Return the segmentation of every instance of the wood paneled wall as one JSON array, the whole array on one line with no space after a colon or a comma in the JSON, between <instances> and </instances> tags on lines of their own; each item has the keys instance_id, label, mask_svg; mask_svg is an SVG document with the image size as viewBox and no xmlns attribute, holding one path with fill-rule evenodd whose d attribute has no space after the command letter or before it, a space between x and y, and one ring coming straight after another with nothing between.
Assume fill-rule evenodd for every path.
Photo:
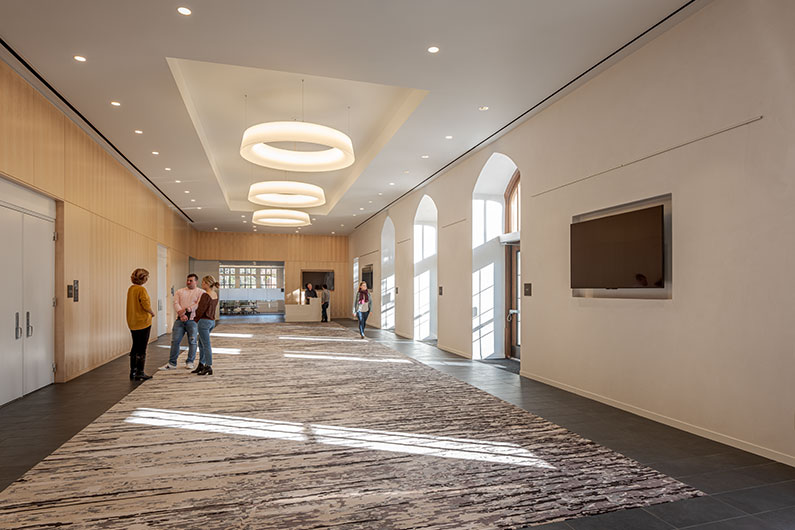
<instances>
[{"instance_id":1,"label":"wood paneled wall","mask_svg":"<svg viewBox=\"0 0 795 530\"><path fill-rule=\"evenodd\" d=\"M331 317L336 318L350 317L352 302L352 272L349 264L348 247L348 236L311 236L299 234L262 234L240 233L194 232L191 257L201 260L221 260L283 261L285 265L285 303L290 304L298 303L301 287L301 271L333 270L335 277L335 290L332 294L331 309Z\"/></svg>"},{"instance_id":2,"label":"wood paneled wall","mask_svg":"<svg viewBox=\"0 0 795 530\"><path fill-rule=\"evenodd\" d=\"M17 74L6 63L0 62L0 174L57 200L56 291L57 300L55 338L56 382L69 380L129 351L130 337L125 318L125 304L130 272L137 267L145 267L151 272L148 287L154 302L157 283L157 243L168 247L169 261L167 285L181 285L187 270L193 231L185 220ZM79 303L66 298L66 284L79 279L80 291Z\"/></svg>"}]
</instances>

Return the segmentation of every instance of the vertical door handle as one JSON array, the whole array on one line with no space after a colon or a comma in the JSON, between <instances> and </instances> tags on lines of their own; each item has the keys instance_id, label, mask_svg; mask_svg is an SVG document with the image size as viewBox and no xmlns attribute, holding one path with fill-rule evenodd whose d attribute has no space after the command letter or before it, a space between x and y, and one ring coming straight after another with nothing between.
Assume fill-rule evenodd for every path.
<instances>
[{"instance_id":1,"label":"vertical door handle","mask_svg":"<svg viewBox=\"0 0 795 530\"><path fill-rule=\"evenodd\" d=\"M30 311L26 312L26 325L27 329L26 336L30 338L33 334L34 328L30 323Z\"/></svg>"},{"instance_id":2,"label":"vertical door handle","mask_svg":"<svg viewBox=\"0 0 795 530\"><path fill-rule=\"evenodd\" d=\"M22 328L20 325L20 316L19 312L16 312L15 317L15 339L17 340L21 338L22 336Z\"/></svg>"}]
</instances>

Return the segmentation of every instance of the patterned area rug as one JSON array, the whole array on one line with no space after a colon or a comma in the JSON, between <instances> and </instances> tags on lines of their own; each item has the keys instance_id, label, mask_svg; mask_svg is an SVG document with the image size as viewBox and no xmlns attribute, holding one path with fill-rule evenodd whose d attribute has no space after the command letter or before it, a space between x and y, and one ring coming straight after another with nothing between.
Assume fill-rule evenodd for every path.
<instances>
[{"instance_id":1,"label":"patterned area rug","mask_svg":"<svg viewBox=\"0 0 795 530\"><path fill-rule=\"evenodd\" d=\"M215 375L200 377L183 370L158 373L0 494L0 528L46 528L53 527L127 529L143 528L372 529L507 529L699 496L701 492L377 343L359 340L358 335L337 325L237 324L217 327L213 335Z\"/></svg>"}]
</instances>

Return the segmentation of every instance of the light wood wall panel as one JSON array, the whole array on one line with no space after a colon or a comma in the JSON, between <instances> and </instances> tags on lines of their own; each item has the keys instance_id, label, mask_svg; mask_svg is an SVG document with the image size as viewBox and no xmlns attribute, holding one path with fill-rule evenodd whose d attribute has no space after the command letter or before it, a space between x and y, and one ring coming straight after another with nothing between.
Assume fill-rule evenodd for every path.
<instances>
[{"instance_id":1,"label":"light wood wall panel","mask_svg":"<svg viewBox=\"0 0 795 530\"><path fill-rule=\"evenodd\" d=\"M125 303L132 269L143 267L150 271L149 289L154 301L157 284L157 243L168 247L170 276L183 278L187 272L192 230L184 218L174 210L4 63L0 61L0 172L11 179L57 200L56 289L55 358L57 365L56 382L67 381L129 351L131 340L126 324ZM78 303L66 297L66 285L79 280L80 291Z\"/></svg>"},{"instance_id":2,"label":"light wood wall panel","mask_svg":"<svg viewBox=\"0 0 795 530\"><path fill-rule=\"evenodd\" d=\"M349 317L352 303L352 272L349 265L348 246L348 238L344 236L311 236L299 234L261 234L239 233L193 232L193 245L191 256L196 259L205 260L283 261L285 265L285 304L297 304L300 298L301 280L301 270L332 270L335 275L335 291L332 295L331 314L333 318Z\"/></svg>"}]
</instances>

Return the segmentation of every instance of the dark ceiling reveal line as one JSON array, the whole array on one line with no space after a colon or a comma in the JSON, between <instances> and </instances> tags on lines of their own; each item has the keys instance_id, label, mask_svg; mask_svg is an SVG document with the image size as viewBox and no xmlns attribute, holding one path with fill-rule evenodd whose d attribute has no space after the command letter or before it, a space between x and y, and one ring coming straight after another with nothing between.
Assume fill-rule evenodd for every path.
<instances>
[{"instance_id":1,"label":"dark ceiling reveal line","mask_svg":"<svg viewBox=\"0 0 795 530\"><path fill-rule=\"evenodd\" d=\"M131 161L80 112L60 93L48 82L0 36L0 44L50 91L64 104L87 125L122 158L133 168L189 221L194 224L193 219L187 214Z\"/></svg>"},{"instance_id":2,"label":"dark ceiling reveal line","mask_svg":"<svg viewBox=\"0 0 795 530\"><path fill-rule=\"evenodd\" d=\"M549 95L467 150L437 170L410 189L371 215L353 228L355 230L408 195L445 170L471 153L503 131L545 103L559 94L591 72L642 38L691 5L700 0L688 0L686 3L602 59Z\"/></svg>"}]
</instances>

